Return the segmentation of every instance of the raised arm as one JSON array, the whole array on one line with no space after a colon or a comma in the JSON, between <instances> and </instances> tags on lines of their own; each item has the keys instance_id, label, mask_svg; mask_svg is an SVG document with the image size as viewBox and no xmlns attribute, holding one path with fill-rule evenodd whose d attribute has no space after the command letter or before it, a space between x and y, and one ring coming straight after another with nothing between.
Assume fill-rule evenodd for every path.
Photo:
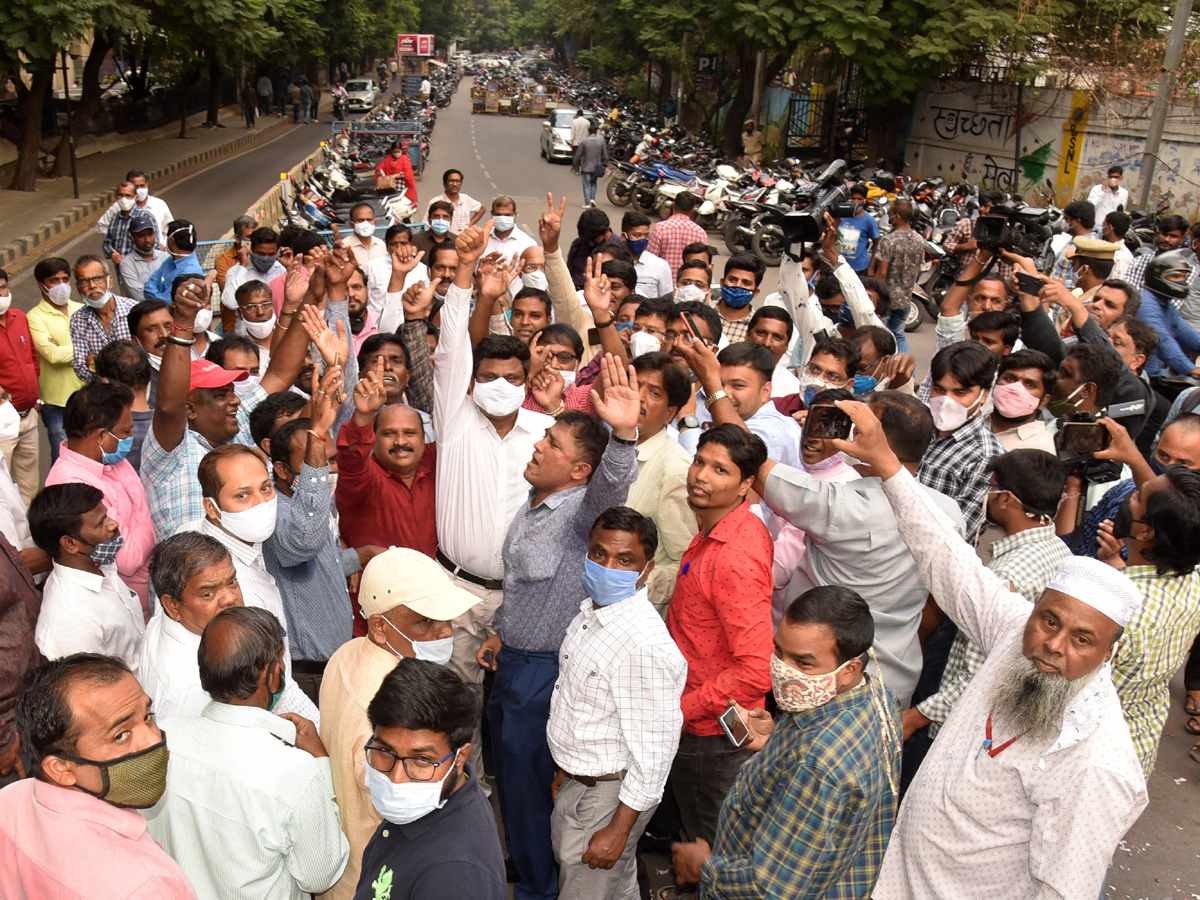
<instances>
[{"instance_id":1,"label":"raised arm","mask_svg":"<svg viewBox=\"0 0 1200 900\"><path fill-rule=\"evenodd\" d=\"M408 405L432 415L434 386L433 373L433 359L427 338L427 323L436 289L442 280L436 279L431 283L422 283L411 286L403 295L404 319L397 332L409 354L409 382L405 392Z\"/></svg>"},{"instance_id":2,"label":"raised arm","mask_svg":"<svg viewBox=\"0 0 1200 900\"><path fill-rule=\"evenodd\" d=\"M440 435L453 408L461 404L470 386L472 368L472 350L468 331L469 309L476 262L486 247L488 233L494 222L490 218L483 227L470 227L458 236L455 243L458 259L454 282L447 292L441 315L441 329L438 346L434 356L434 419Z\"/></svg>"},{"instance_id":3,"label":"raised arm","mask_svg":"<svg viewBox=\"0 0 1200 900\"><path fill-rule=\"evenodd\" d=\"M539 218L539 236L542 242L545 258L545 273L547 277L547 291L551 298L555 321L573 327L586 341L586 330L591 327L579 303L574 285L560 247L562 219L567 200L564 195L556 210L552 193L547 192L547 210Z\"/></svg>"},{"instance_id":4,"label":"raised arm","mask_svg":"<svg viewBox=\"0 0 1200 900\"><path fill-rule=\"evenodd\" d=\"M164 451L172 451L183 439L187 430L186 404L190 387L191 345L173 342L169 337L163 354L152 426L155 438ZM190 278L176 290L172 307L172 337L188 341L192 341L194 321L199 310L205 306L210 283L197 278Z\"/></svg>"},{"instance_id":5,"label":"raised arm","mask_svg":"<svg viewBox=\"0 0 1200 900\"><path fill-rule=\"evenodd\" d=\"M616 331L614 314L612 310L610 281L600 273L600 265L590 256L586 262L585 273L584 299L592 313L592 317L599 335L602 352L616 356L620 366L624 366L628 360L625 348Z\"/></svg>"}]
</instances>

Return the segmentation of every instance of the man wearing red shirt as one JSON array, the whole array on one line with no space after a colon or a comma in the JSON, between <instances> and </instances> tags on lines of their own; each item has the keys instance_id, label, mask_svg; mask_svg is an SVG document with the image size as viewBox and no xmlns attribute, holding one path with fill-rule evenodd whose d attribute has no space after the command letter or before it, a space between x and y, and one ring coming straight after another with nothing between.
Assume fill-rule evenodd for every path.
<instances>
[{"instance_id":1,"label":"man wearing red shirt","mask_svg":"<svg viewBox=\"0 0 1200 900\"><path fill-rule=\"evenodd\" d=\"M40 408L38 379L40 368L25 312L10 308L11 301L7 273L0 269L0 401L10 401L20 418L15 433L6 433L0 444L0 450L7 460L11 474L19 489L24 502L27 506L39 487L39 448L36 409Z\"/></svg>"},{"instance_id":2,"label":"man wearing red shirt","mask_svg":"<svg viewBox=\"0 0 1200 900\"><path fill-rule=\"evenodd\" d=\"M693 193L685 191L679 194L674 201L673 214L653 227L649 237L648 252L667 261L673 278L677 277L682 258L684 247L696 242L707 244L708 240L706 231L691 219L692 211L700 204L701 199Z\"/></svg>"},{"instance_id":3,"label":"man wearing red shirt","mask_svg":"<svg viewBox=\"0 0 1200 900\"><path fill-rule=\"evenodd\" d=\"M671 783L687 838L712 843L721 805L749 751L732 745L716 720L732 698L745 709L762 708L771 684L769 660L774 648L771 610L773 546L769 532L745 500L759 468L767 459L767 449L760 437L735 426L720 425L703 433L687 477L688 504L696 514L700 531L684 553L667 617L667 628L688 663L687 678L681 702L685 727L671 773Z\"/></svg>"}]
</instances>

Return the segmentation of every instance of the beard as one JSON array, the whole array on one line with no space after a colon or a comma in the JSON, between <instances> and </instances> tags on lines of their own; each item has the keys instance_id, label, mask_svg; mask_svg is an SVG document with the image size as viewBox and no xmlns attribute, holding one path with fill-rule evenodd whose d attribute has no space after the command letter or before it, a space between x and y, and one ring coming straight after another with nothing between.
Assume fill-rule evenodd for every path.
<instances>
[{"instance_id":1,"label":"beard","mask_svg":"<svg viewBox=\"0 0 1200 900\"><path fill-rule=\"evenodd\" d=\"M1019 644L1004 663L993 689L993 710L997 719L1009 730L1018 734L1026 734L1035 739L1052 737L1061 730L1067 706L1091 679L1090 675L1072 681L1057 673L1042 672L1031 659L1026 657Z\"/></svg>"}]
</instances>

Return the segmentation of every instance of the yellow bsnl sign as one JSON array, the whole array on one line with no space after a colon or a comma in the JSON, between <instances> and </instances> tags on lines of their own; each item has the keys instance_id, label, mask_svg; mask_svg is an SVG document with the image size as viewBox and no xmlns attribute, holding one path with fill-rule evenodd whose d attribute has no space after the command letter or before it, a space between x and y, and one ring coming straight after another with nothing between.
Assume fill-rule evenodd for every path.
<instances>
[{"instance_id":1,"label":"yellow bsnl sign","mask_svg":"<svg viewBox=\"0 0 1200 900\"><path fill-rule=\"evenodd\" d=\"M1063 138L1055 185L1055 198L1058 205L1063 206L1072 200L1086 137L1086 129L1090 108L1090 96L1084 92L1074 92L1069 115L1063 127Z\"/></svg>"}]
</instances>

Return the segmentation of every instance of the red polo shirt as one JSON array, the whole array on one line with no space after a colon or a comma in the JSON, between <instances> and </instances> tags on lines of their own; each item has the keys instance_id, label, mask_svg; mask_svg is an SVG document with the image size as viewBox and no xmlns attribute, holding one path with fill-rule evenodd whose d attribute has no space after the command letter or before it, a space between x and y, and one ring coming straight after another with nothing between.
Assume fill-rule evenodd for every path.
<instances>
[{"instance_id":1,"label":"red polo shirt","mask_svg":"<svg viewBox=\"0 0 1200 900\"><path fill-rule=\"evenodd\" d=\"M38 377L40 368L25 313L11 308L4 314L0 314L0 386L11 394L14 407L19 412L24 412L33 407L39 397Z\"/></svg>"},{"instance_id":2,"label":"red polo shirt","mask_svg":"<svg viewBox=\"0 0 1200 900\"><path fill-rule=\"evenodd\" d=\"M731 697L745 708L761 708L771 685L769 658L774 649L771 605L773 546L769 531L745 502L721 520L707 535L698 533L684 553L666 621L670 633L687 662L688 670L681 705L687 731L702 736L723 734L716 717L725 711Z\"/></svg>"}]
</instances>

